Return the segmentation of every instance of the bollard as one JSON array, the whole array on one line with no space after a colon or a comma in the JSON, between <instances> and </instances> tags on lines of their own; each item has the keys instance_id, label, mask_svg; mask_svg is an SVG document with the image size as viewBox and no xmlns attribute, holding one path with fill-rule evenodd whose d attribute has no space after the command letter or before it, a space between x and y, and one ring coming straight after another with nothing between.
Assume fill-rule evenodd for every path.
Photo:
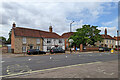
<instances>
[{"instance_id":1,"label":"bollard","mask_svg":"<svg viewBox=\"0 0 120 80\"><path fill-rule=\"evenodd\" d=\"M111 49L111 53L113 54L114 53L114 49Z\"/></svg>"}]
</instances>

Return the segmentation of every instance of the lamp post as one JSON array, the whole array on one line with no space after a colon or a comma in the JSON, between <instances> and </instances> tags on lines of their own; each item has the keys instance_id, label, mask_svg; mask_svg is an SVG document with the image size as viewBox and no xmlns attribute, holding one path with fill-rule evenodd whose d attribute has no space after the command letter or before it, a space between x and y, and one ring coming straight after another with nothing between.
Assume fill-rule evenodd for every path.
<instances>
[{"instance_id":1,"label":"lamp post","mask_svg":"<svg viewBox=\"0 0 120 80\"><path fill-rule=\"evenodd\" d=\"M73 20L70 24L70 32L72 32L71 26L72 28L72 23L74 23L74 22Z\"/></svg>"},{"instance_id":2,"label":"lamp post","mask_svg":"<svg viewBox=\"0 0 120 80\"><path fill-rule=\"evenodd\" d=\"M71 44L74 42L73 39L69 39L70 47L70 54L71 52Z\"/></svg>"}]
</instances>

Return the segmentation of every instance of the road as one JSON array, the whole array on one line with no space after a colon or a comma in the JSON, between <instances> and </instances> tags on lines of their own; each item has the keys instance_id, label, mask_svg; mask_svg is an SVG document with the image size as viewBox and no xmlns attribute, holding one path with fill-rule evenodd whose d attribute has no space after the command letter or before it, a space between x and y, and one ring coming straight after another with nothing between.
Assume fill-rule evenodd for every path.
<instances>
[{"instance_id":1,"label":"road","mask_svg":"<svg viewBox=\"0 0 120 80\"><path fill-rule=\"evenodd\" d=\"M8 76L12 74L15 74L18 75L16 74L20 75L17 73L21 73L28 72L40 70L54 68L59 67L72 65L81 64L96 62L103 62L107 61L116 60L118 59L118 55L117 54L103 53L81 53L77 54L66 54L56 55L52 55L36 56L32 56L20 57L4 58L2 60L2 74L3 76L1 77L6 77L6 75Z\"/></svg>"}]
</instances>

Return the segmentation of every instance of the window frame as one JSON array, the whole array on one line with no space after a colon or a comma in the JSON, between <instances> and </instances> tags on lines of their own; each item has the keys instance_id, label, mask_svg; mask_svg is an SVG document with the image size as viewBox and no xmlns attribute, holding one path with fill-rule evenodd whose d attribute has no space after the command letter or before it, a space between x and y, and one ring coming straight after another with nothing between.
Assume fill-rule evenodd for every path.
<instances>
[{"instance_id":1,"label":"window frame","mask_svg":"<svg viewBox=\"0 0 120 80\"><path fill-rule=\"evenodd\" d=\"M24 45L25 43L26 45L26 37L23 37L22 41Z\"/></svg>"},{"instance_id":2,"label":"window frame","mask_svg":"<svg viewBox=\"0 0 120 80\"><path fill-rule=\"evenodd\" d=\"M40 44L40 39L38 37L36 40L37 45L38 44Z\"/></svg>"}]
</instances>

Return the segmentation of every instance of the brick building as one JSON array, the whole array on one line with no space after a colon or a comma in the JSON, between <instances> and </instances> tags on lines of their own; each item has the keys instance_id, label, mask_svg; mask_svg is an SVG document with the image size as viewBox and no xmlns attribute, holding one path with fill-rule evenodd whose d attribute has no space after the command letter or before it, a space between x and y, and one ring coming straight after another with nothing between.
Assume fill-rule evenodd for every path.
<instances>
[{"instance_id":1,"label":"brick building","mask_svg":"<svg viewBox=\"0 0 120 80\"><path fill-rule=\"evenodd\" d=\"M52 32L52 26L49 27L49 32L47 31L45 31L33 29L28 28L16 27L16 25L17 24L13 23L12 31L11 40L11 48L14 52L15 53L20 53L25 52L29 49L37 49L42 50L47 52L48 51L53 47L56 46L63 47L61 48L65 49L64 39L56 33Z\"/></svg>"},{"instance_id":2,"label":"brick building","mask_svg":"<svg viewBox=\"0 0 120 80\"><path fill-rule=\"evenodd\" d=\"M101 41L99 41L95 44L98 46L102 46L104 47L113 48L111 47L115 48L115 42L116 40L114 38L107 34L107 29L105 29L105 33L101 35L103 39L102 43Z\"/></svg>"},{"instance_id":3,"label":"brick building","mask_svg":"<svg viewBox=\"0 0 120 80\"><path fill-rule=\"evenodd\" d=\"M64 37L65 41L65 50L67 50L70 44L68 41L68 38L72 35L73 35L74 32L66 32L68 33L63 33L62 36L63 39Z\"/></svg>"}]
</instances>

